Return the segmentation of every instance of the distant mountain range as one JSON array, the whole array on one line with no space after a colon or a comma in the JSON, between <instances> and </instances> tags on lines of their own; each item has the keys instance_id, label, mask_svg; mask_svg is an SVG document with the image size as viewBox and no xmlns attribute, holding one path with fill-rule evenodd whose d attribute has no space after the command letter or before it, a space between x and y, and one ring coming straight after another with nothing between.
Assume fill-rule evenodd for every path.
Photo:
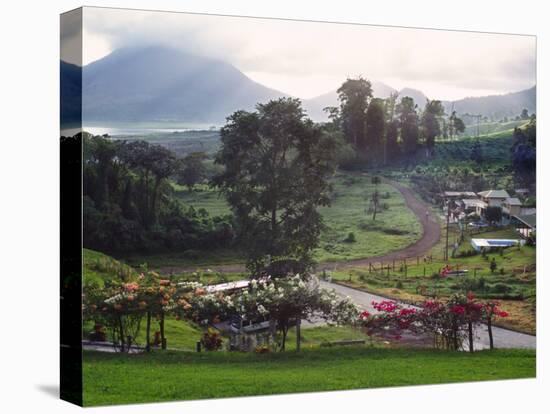
<instances>
[{"instance_id":1,"label":"distant mountain range","mask_svg":"<svg viewBox=\"0 0 550 414\"><path fill-rule=\"evenodd\" d=\"M82 81L82 111L84 123L110 124L124 122L174 122L185 123L222 124L228 115L239 109L252 110L257 103L289 95L257 83L230 64L222 61L203 57L164 47L118 49L109 55L82 68L61 61L62 96L61 123L65 125L78 122L78 92ZM459 113L478 113L488 116L516 116L524 108L535 113L535 87L511 94L469 98L444 103L448 111L452 108ZM312 119L318 121L326 120L325 107L338 105L336 90L314 98L302 100L304 108ZM399 91L399 96L411 96L421 108L428 97L420 91L406 88ZM387 98L395 89L381 82L373 81L374 96Z\"/></svg>"}]
</instances>

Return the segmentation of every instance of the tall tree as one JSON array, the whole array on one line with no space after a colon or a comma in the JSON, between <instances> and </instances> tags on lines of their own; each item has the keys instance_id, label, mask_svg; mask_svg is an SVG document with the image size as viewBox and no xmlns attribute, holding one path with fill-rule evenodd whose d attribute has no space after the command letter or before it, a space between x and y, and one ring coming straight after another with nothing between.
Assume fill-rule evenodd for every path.
<instances>
[{"instance_id":1,"label":"tall tree","mask_svg":"<svg viewBox=\"0 0 550 414\"><path fill-rule=\"evenodd\" d=\"M401 138L403 142L403 147L404 155L407 156L414 155L417 149L419 134L419 120L417 112L417 108L412 97L403 97L395 109L398 116L401 132Z\"/></svg>"},{"instance_id":2,"label":"tall tree","mask_svg":"<svg viewBox=\"0 0 550 414\"><path fill-rule=\"evenodd\" d=\"M164 180L171 176L175 171L177 166L177 162L174 154L167 149L158 145L151 145L145 141L133 141L123 145L120 157L130 168L140 171L140 179L143 196L140 207L142 212L143 224L147 229L156 222L158 216L157 205L160 187Z\"/></svg>"},{"instance_id":3,"label":"tall tree","mask_svg":"<svg viewBox=\"0 0 550 414\"><path fill-rule=\"evenodd\" d=\"M373 215L372 217L373 221L376 219L376 215L378 211L380 199L378 188L378 186L381 182L381 180L379 176L373 176L371 182L375 185L375 189L371 197L371 201L373 208Z\"/></svg>"},{"instance_id":4,"label":"tall tree","mask_svg":"<svg viewBox=\"0 0 550 414\"><path fill-rule=\"evenodd\" d=\"M204 164L205 154L201 152L196 152L188 155L181 160L179 170L177 173L177 181L179 184L187 186L189 191L192 191L193 187L206 177L206 169Z\"/></svg>"},{"instance_id":5,"label":"tall tree","mask_svg":"<svg viewBox=\"0 0 550 414\"><path fill-rule=\"evenodd\" d=\"M357 150L366 151L366 114L369 103L373 93L371 82L359 76L356 80L348 78L340 87L337 91L340 104L340 115L342 127L347 140L354 145Z\"/></svg>"},{"instance_id":6,"label":"tall tree","mask_svg":"<svg viewBox=\"0 0 550 414\"><path fill-rule=\"evenodd\" d=\"M448 129L450 138L452 141L454 134L458 135L459 133L463 133L465 130L465 125L462 119L457 116L456 111L452 110L450 117L449 115Z\"/></svg>"},{"instance_id":7,"label":"tall tree","mask_svg":"<svg viewBox=\"0 0 550 414\"><path fill-rule=\"evenodd\" d=\"M398 140L399 134L399 120L393 120L386 125L385 143L385 161L392 161L398 159L400 154L400 148Z\"/></svg>"},{"instance_id":8,"label":"tall tree","mask_svg":"<svg viewBox=\"0 0 550 414\"><path fill-rule=\"evenodd\" d=\"M528 110L525 108L524 108L521 113L520 116L522 120L526 120L530 118L529 117Z\"/></svg>"},{"instance_id":9,"label":"tall tree","mask_svg":"<svg viewBox=\"0 0 550 414\"><path fill-rule=\"evenodd\" d=\"M312 263L311 253L318 243L323 220L316 207L330 204L328 178L334 173L335 140L305 116L298 99L282 98L257 105L257 112L238 111L230 116L221 131L221 148L214 161L223 166L223 171L214 177L213 181L225 195L233 210L240 228L240 235L247 252L247 266L255 274L260 274L267 268L272 260L291 259L298 268L305 269Z\"/></svg>"},{"instance_id":10,"label":"tall tree","mask_svg":"<svg viewBox=\"0 0 550 414\"><path fill-rule=\"evenodd\" d=\"M379 159L383 158L384 142L385 116L385 111L384 100L377 98L373 98L369 105L366 114L366 129L367 147L374 157L374 159Z\"/></svg>"},{"instance_id":11,"label":"tall tree","mask_svg":"<svg viewBox=\"0 0 550 414\"><path fill-rule=\"evenodd\" d=\"M440 100L428 100L422 115L421 123L422 127L422 133L424 138L427 151L429 155L433 154L433 150L435 145L435 138L441 134L440 118L444 115L444 108Z\"/></svg>"}]
</instances>

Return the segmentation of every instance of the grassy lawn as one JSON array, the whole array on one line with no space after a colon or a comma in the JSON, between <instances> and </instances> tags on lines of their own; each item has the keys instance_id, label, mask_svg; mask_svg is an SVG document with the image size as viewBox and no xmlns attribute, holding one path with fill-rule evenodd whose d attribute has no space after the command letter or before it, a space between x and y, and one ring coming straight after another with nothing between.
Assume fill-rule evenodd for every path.
<instances>
[{"instance_id":1,"label":"grassy lawn","mask_svg":"<svg viewBox=\"0 0 550 414\"><path fill-rule=\"evenodd\" d=\"M536 275L535 271L536 251L534 247L524 246L520 248L514 247L503 250L502 255L498 252L487 254L486 258L479 254L471 257L451 258L447 261L442 261L443 241L433 248L433 262L416 264L416 260L409 260L406 271L401 263L396 263L395 271L390 267L390 272L377 270L369 272L369 268L353 269L333 273L332 278L346 284L390 297L412 301L419 301L434 295L445 298L453 293L472 291L481 299L497 299L510 314L508 318L498 320L500 325L531 333L536 332ZM434 277L447 262L455 269L468 270L468 274L444 278ZM517 238L509 228L498 231L491 231L474 235L473 237L496 237L501 238L512 237ZM468 236L458 251L470 250ZM489 265L493 257L497 264L497 271L491 272ZM450 236L451 243L454 242L455 233Z\"/></svg>"},{"instance_id":2,"label":"grassy lawn","mask_svg":"<svg viewBox=\"0 0 550 414\"><path fill-rule=\"evenodd\" d=\"M301 353L292 352L261 354L219 352L215 353L155 352L149 355L136 355L84 352L84 402L86 406L227 397L381 387L506 379L531 378L536 375L536 353L529 350L499 350L470 353L415 349L384 349L364 347L306 349Z\"/></svg>"},{"instance_id":3,"label":"grassy lawn","mask_svg":"<svg viewBox=\"0 0 550 414\"><path fill-rule=\"evenodd\" d=\"M369 199L376 187L371 183L372 176L338 173L333 180L332 206L320 209L327 227L321 236L320 246L315 253L316 259L320 261L338 261L362 258L379 255L406 247L420 238L422 233L422 228L414 213L408 209L402 196L396 189L386 184L379 184L378 191L381 196L380 202L388 207L377 214L376 220L372 221L372 214L368 213ZM349 233L353 233L356 241L352 242L346 241Z\"/></svg>"},{"instance_id":4,"label":"grassy lawn","mask_svg":"<svg viewBox=\"0 0 550 414\"><path fill-rule=\"evenodd\" d=\"M338 172L332 180L333 188L330 207L324 207L320 209L326 228L321 234L320 247L314 252L316 260L321 262L350 260L379 255L406 247L421 237L422 229L415 215L408 209L403 198L399 192L387 184L379 184L378 189L381 196L380 202L386 207L376 215L376 221L372 221L372 214L368 213L369 199L375 188L371 181L371 176L360 175ZM134 266L146 262L151 268L190 267L205 268L209 266L242 263L245 259L238 251L229 249L218 249L209 251L200 251L198 258L189 258L180 253L127 256L123 259ZM221 215L230 213L230 209L223 197L205 185L199 185L192 193L180 186L174 185L174 189L181 200L197 209L203 208L213 215ZM354 235L355 241L347 240L350 233Z\"/></svg>"},{"instance_id":5,"label":"grassy lawn","mask_svg":"<svg viewBox=\"0 0 550 414\"><path fill-rule=\"evenodd\" d=\"M196 251L199 255L195 258L190 258L182 252L171 252L155 254L146 254L126 255L118 259L135 267L145 264L151 269L161 269L170 272L169 268L179 269L184 268L188 269L205 270L212 266L221 265L241 264L245 261L244 256L236 250L230 249L213 249L206 251Z\"/></svg>"}]
</instances>

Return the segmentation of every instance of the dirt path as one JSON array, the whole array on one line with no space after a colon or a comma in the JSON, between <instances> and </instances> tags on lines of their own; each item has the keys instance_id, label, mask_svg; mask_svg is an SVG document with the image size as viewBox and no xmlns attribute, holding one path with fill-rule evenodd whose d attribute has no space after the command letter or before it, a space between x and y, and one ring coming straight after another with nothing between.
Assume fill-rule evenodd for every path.
<instances>
[{"instance_id":1,"label":"dirt path","mask_svg":"<svg viewBox=\"0 0 550 414\"><path fill-rule=\"evenodd\" d=\"M418 199L413 191L409 188L396 182L384 179L383 182L392 186L400 192L404 198L407 206L416 215L422 226L423 230L422 237L418 240L405 248L382 255L362 259L358 259L342 262L327 262L318 264L318 269L333 269L334 267L343 268L367 266L370 263L385 263L408 258L419 257L427 255L435 244L439 241L441 230L440 224L428 205L424 202Z\"/></svg>"},{"instance_id":2,"label":"dirt path","mask_svg":"<svg viewBox=\"0 0 550 414\"><path fill-rule=\"evenodd\" d=\"M383 182L392 186L401 193L408 207L417 217L421 223L423 230L422 237L418 240L405 248L382 255L367 258L344 261L319 263L317 266L317 272L324 269L328 270L366 266L370 263L377 264L390 262L397 260L427 255L431 249L440 240L440 224L428 205L424 202L418 199L413 191L409 188L401 184L384 178ZM218 272L231 273L244 272L246 267L242 264L228 264L226 265L219 265L207 266L211 269ZM196 270L196 267L186 268L164 267L159 269L162 273L173 273L191 271Z\"/></svg>"}]
</instances>

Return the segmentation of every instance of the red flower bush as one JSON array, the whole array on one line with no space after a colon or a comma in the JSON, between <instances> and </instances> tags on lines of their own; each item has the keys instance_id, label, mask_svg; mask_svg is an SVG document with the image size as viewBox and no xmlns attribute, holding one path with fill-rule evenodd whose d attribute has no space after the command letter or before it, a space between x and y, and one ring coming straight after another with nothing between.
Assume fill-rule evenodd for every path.
<instances>
[{"instance_id":1,"label":"red flower bush","mask_svg":"<svg viewBox=\"0 0 550 414\"><path fill-rule=\"evenodd\" d=\"M397 303L393 301L386 301L378 302L372 301L372 306L378 311L383 312L387 312L389 313L395 311L397 308Z\"/></svg>"},{"instance_id":2,"label":"red flower bush","mask_svg":"<svg viewBox=\"0 0 550 414\"><path fill-rule=\"evenodd\" d=\"M482 322L487 323L492 345L491 321L496 317L507 317L508 313L501 310L496 302L480 303L470 291L467 295L454 294L446 303L436 300L425 300L418 308L404 307L400 304L393 301L372 302L373 307L380 313L371 315L367 312L361 314L360 319L370 335L375 334L386 335L390 332L395 339L401 338L403 332L430 334L434 336L434 346L450 349L461 349L464 343L469 343L469 348L473 352L474 328Z\"/></svg>"}]
</instances>

